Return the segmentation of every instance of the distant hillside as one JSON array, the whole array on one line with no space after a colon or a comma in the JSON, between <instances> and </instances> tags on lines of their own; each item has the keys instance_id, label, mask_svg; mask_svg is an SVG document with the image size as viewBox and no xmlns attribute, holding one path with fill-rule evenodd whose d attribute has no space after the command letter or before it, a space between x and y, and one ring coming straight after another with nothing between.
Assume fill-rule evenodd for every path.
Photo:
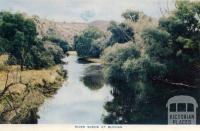
<instances>
[{"instance_id":1,"label":"distant hillside","mask_svg":"<svg viewBox=\"0 0 200 131\"><path fill-rule=\"evenodd\" d=\"M108 27L110 23L111 22L107 21L97 20L98 21L94 21L87 24L90 26L94 26L105 32L106 32Z\"/></svg>"},{"instance_id":2,"label":"distant hillside","mask_svg":"<svg viewBox=\"0 0 200 131\"><path fill-rule=\"evenodd\" d=\"M107 28L109 24L109 22L105 21L96 21L89 23L76 23L58 22L52 21L45 19L40 18L37 16L33 16L33 18L37 24L38 32L41 37L48 36L54 36L60 38L69 42L70 43L74 42L73 41L74 36L79 33L85 29L89 26L94 26L105 32L107 31Z\"/></svg>"}]
</instances>

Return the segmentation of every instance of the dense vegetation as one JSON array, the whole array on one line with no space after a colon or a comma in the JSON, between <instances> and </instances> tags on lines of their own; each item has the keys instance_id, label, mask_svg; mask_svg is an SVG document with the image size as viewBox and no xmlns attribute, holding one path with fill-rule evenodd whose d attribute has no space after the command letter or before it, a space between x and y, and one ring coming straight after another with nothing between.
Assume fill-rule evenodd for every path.
<instances>
[{"instance_id":1,"label":"dense vegetation","mask_svg":"<svg viewBox=\"0 0 200 131\"><path fill-rule=\"evenodd\" d=\"M7 12L1 12L0 15L0 54L5 53L9 54L9 59L8 63L11 64L18 64L21 66L21 70L23 70L25 66L28 69L36 69L49 67L58 63L60 63L60 61L56 60L55 56L57 57L59 55L55 55L55 52L56 51L50 51L46 49L45 49L44 45L44 41L43 41L37 37L37 34L36 25L32 19L30 18L26 18L21 14L18 13L14 14ZM61 43L60 46L62 46L64 51L66 51L65 47ZM57 54L62 53L57 51Z\"/></svg>"},{"instance_id":2,"label":"dense vegetation","mask_svg":"<svg viewBox=\"0 0 200 131\"><path fill-rule=\"evenodd\" d=\"M45 36L43 39L43 41L50 41L54 43L61 48L62 48L63 52L65 53L70 50L72 50L72 46L71 48L69 44L67 41L60 39L62 38L57 38L53 36Z\"/></svg>"},{"instance_id":3,"label":"dense vegetation","mask_svg":"<svg viewBox=\"0 0 200 131\"><path fill-rule=\"evenodd\" d=\"M199 54L200 19L199 13L200 9L200 3L195 3L176 1L177 9L168 16L164 17L159 20L158 26L144 29L141 34L142 41L131 41L124 46L118 45L112 46L105 50L103 58L107 64L106 69L106 73L109 79L125 79L125 81L134 80L143 80L141 81L151 80L167 82L171 81L175 83L195 84L196 76L193 72L196 64L199 64L200 60ZM111 74L118 71L121 70L120 75L124 75L125 77L120 76L116 78L117 74ZM140 47L141 43L143 46L143 48ZM128 53L132 50L136 51Z\"/></svg>"},{"instance_id":4,"label":"dense vegetation","mask_svg":"<svg viewBox=\"0 0 200 131\"><path fill-rule=\"evenodd\" d=\"M132 10L127 10L127 11L122 14L122 15L125 19L130 20L133 22L137 22L138 21L140 16L140 12Z\"/></svg>"},{"instance_id":5,"label":"dense vegetation","mask_svg":"<svg viewBox=\"0 0 200 131\"><path fill-rule=\"evenodd\" d=\"M74 37L74 48L80 57L93 57L97 58L101 57L104 63L103 68L105 79L111 83L113 88L111 92L114 97L111 101L107 102L104 106L108 113L104 118L104 123L115 124L142 123L142 124L159 123L165 123L166 111L165 105L167 100L174 95L184 94L194 96L199 101L199 89L197 88L200 84L199 80L200 72L200 2L177 1L175 10L167 14L157 21L145 15L141 12L132 10L128 10L121 15L126 20L121 23L111 22L108 31L110 35L106 34L94 27L90 27L86 29L81 33ZM33 20L20 14L12 14L8 12L0 12L0 54L9 54L8 64L19 64L22 71L25 67L28 69L38 69L48 67L60 63L65 53L72 49L67 42L58 38L51 36L47 36L42 39L38 37L35 24ZM87 73L83 76L82 80L85 85L94 90L100 89L104 84L104 78L101 74L101 67L98 67L97 72L92 72L91 69L86 69ZM44 89L48 89L49 85L44 81ZM91 68L97 68L95 66ZM47 90L42 91L43 93Z\"/></svg>"},{"instance_id":6,"label":"dense vegetation","mask_svg":"<svg viewBox=\"0 0 200 131\"><path fill-rule=\"evenodd\" d=\"M124 23L117 24L117 23L113 21L114 22L111 22L109 29L108 27L108 32L109 30L112 34L111 38L110 39L110 45L113 45L115 43L125 43L131 40L134 41L134 32L133 30L128 24Z\"/></svg>"},{"instance_id":7,"label":"dense vegetation","mask_svg":"<svg viewBox=\"0 0 200 131\"><path fill-rule=\"evenodd\" d=\"M80 34L76 36L75 35L74 42L75 50L76 50L79 56L84 57L99 57L101 52L102 52L102 46L101 42L103 41L98 41L103 38L103 32L102 32L96 28L94 27L89 27Z\"/></svg>"},{"instance_id":8,"label":"dense vegetation","mask_svg":"<svg viewBox=\"0 0 200 131\"><path fill-rule=\"evenodd\" d=\"M119 23L112 21L110 24L110 25L107 30L112 33L111 37L108 33L106 34L102 32L98 29L94 27L90 27L85 30L80 34L74 37L74 43L75 49L80 57L92 57L99 58L104 50L104 49L117 43L123 44L129 41L134 41L134 32L130 25L127 23Z\"/></svg>"},{"instance_id":9,"label":"dense vegetation","mask_svg":"<svg viewBox=\"0 0 200 131\"><path fill-rule=\"evenodd\" d=\"M65 70L60 66L61 60L64 56L64 51L68 51L67 43L59 39L41 39L41 36L38 36L36 25L35 21L31 17L18 13L0 12L0 123L30 124L37 123L38 116L37 114L39 106L44 103L44 101L47 97L51 97L61 86L64 80L67 76ZM21 67L21 72L19 68L19 67Z\"/></svg>"},{"instance_id":10,"label":"dense vegetation","mask_svg":"<svg viewBox=\"0 0 200 131\"><path fill-rule=\"evenodd\" d=\"M102 57L105 63L104 71L106 79L115 85L112 93L115 98L110 102L106 103L105 108L109 113L104 120L105 123L149 123L150 121L153 123L166 123L161 121L166 117L158 112L166 112L163 107L155 108L162 104L160 100L166 101L176 93L179 94L184 93L190 94L187 88L192 89L198 87L199 83L198 77L199 78L200 50L200 2L176 1L176 9L159 20L157 25L147 26L138 32L134 32L138 39L129 39L129 41L123 44L115 44L105 49ZM142 28L141 21L147 20L139 14L128 11L122 15L126 18L126 22L132 25L133 29L137 30L136 24L141 26ZM173 87L173 93L169 91L169 87ZM118 37L112 41L118 42ZM156 117L160 117L160 119Z\"/></svg>"}]
</instances>

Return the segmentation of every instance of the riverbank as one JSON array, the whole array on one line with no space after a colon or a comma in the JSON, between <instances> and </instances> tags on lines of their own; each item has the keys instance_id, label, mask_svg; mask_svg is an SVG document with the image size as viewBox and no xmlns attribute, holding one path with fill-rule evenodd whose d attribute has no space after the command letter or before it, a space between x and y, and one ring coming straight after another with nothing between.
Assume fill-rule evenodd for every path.
<instances>
[{"instance_id":1,"label":"riverbank","mask_svg":"<svg viewBox=\"0 0 200 131\"><path fill-rule=\"evenodd\" d=\"M47 69L35 70L30 70L20 71L20 70L19 66L9 66L5 64L4 65L3 59L5 62L6 58L5 56L1 56L0 59L1 59L0 80L0 123L37 123L37 111L39 106L44 103L45 99L46 99L54 95L59 88L62 84L67 76L66 70L65 72L62 66L63 65L57 65Z\"/></svg>"},{"instance_id":2,"label":"riverbank","mask_svg":"<svg viewBox=\"0 0 200 131\"><path fill-rule=\"evenodd\" d=\"M102 124L102 116L105 112L104 108L104 104L108 101L112 99L110 92L110 86L106 84L103 78L102 67L100 64L83 62L78 60L78 56L74 55L70 55L62 60L66 63L63 67L68 72L68 76L67 83L63 84L63 87L56 93L52 99L48 99L39 109L38 114L40 117L38 120L38 124Z\"/></svg>"},{"instance_id":3,"label":"riverbank","mask_svg":"<svg viewBox=\"0 0 200 131\"><path fill-rule=\"evenodd\" d=\"M103 62L100 58L96 58L86 57L80 57L79 60L84 61L90 63L97 63L102 64ZM67 55L70 56L68 55L77 56L77 52L75 51L68 51Z\"/></svg>"}]
</instances>

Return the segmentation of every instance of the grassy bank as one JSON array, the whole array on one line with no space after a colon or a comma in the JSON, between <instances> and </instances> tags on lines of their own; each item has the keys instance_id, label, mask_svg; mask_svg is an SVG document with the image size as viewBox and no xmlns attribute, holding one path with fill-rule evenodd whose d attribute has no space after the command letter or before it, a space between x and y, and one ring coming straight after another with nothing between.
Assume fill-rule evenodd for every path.
<instances>
[{"instance_id":1,"label":"grassy bank","mask_svg":"<svg viewBox=\"0 0 200 131\"><path fill-rule=\"evenodd\" d=\"M7 56L0 56L0 66L1 64L0 74L0 123L37 123L37 111L39 106L43 103L45 99L52 96L61 86L63 82L66 77L66 73L63 69L61 65L57 65L47 69L35 70L30 70L20 71L20 67L18 66L9 66L5 64L6 60L7 60Z\"/></svg>"}]
</instances>

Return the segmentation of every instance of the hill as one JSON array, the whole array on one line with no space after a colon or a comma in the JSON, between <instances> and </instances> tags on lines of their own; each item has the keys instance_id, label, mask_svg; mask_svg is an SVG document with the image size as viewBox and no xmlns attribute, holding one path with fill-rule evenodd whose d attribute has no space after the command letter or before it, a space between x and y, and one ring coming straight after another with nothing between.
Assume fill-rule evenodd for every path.
<instances>
[{"instance_id":1,"label":"hill","mask_svg":"<svg viewBox=\"0 0 200 131\"><path fill-rule=\"evenodd\" d=\"M75 35L81 32L85 29L90 26L93 26L98 28L104 32L106 32L108 27L109 23L108 21L96 21L88 23L80 23L74 22L70 23L66 22L57 22L45 19L40 18L37 16L32 16L32 17L35 21L37 24L37 25L39 36L43 37L46 36L54 36L61 39L68 41L70 43L72 43Z\"/></svg>"}]
</instances>

